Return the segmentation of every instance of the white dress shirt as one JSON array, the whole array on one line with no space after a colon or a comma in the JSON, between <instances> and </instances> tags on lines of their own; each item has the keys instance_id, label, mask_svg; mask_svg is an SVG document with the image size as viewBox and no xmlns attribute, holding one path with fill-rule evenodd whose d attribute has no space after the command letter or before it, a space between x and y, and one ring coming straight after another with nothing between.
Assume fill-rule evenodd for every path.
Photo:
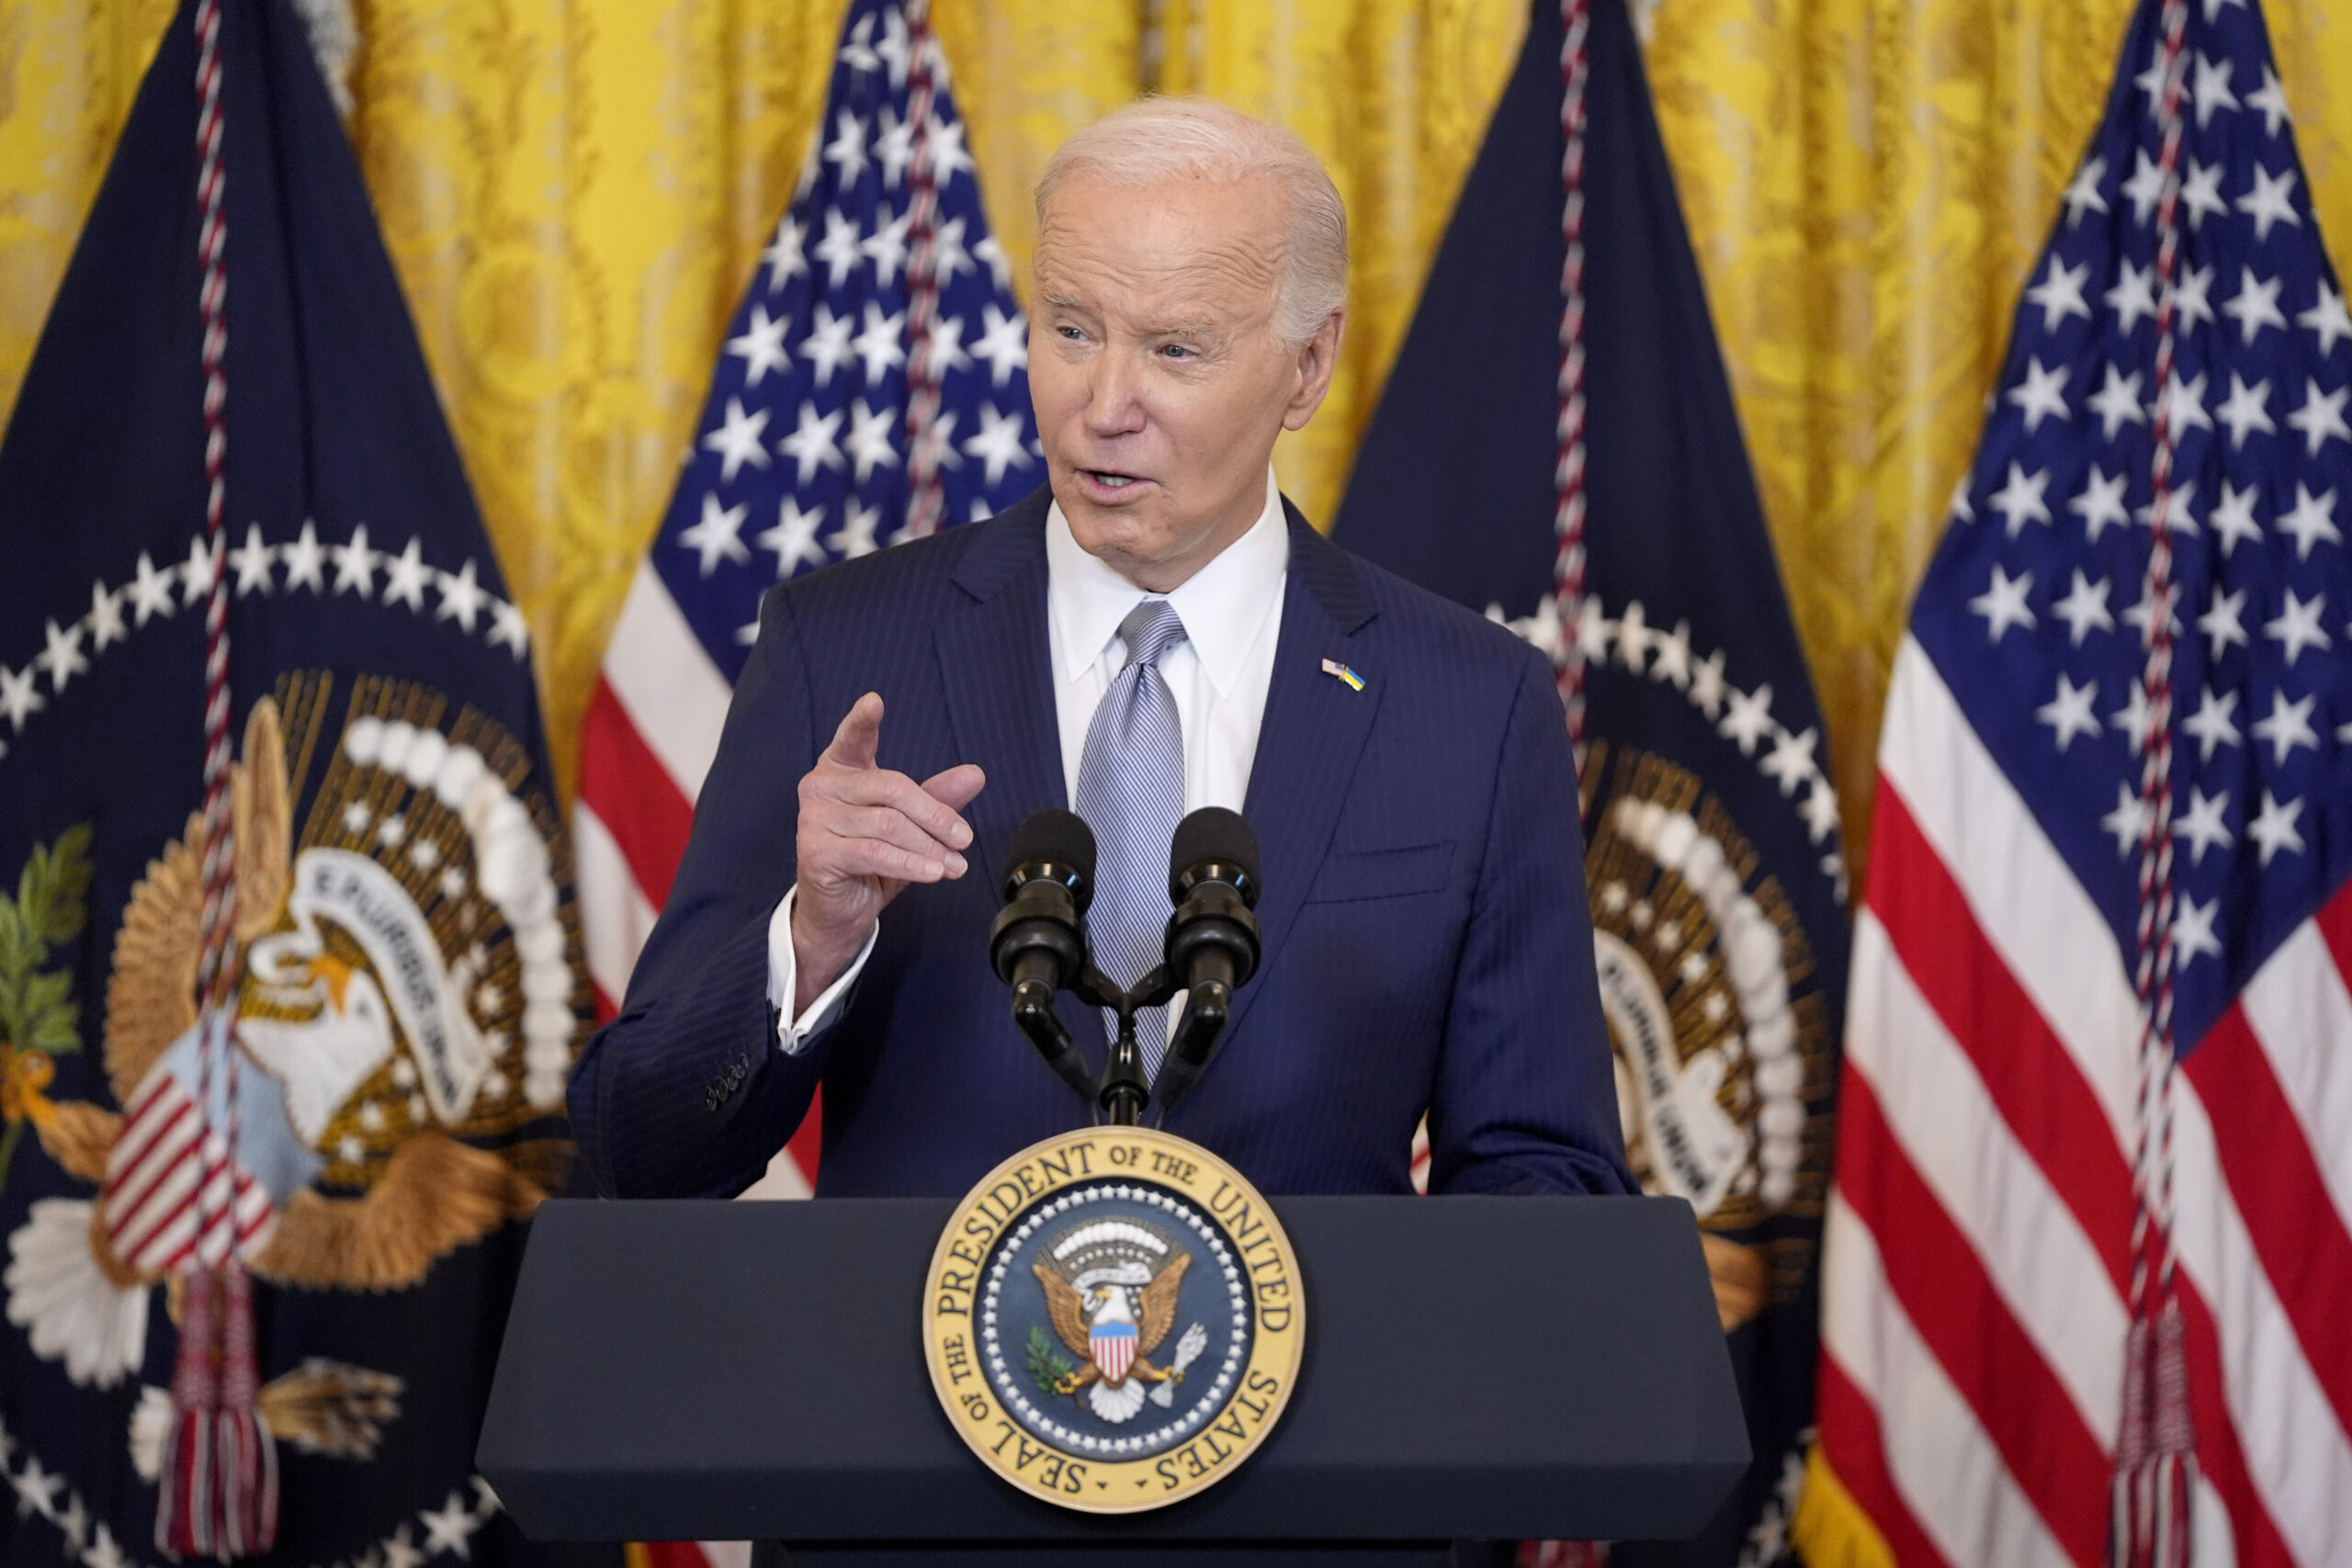
<instances>
[{"instance_id":1,"label":"white dress shirt","mask_svg":"<svg viewBox=\"0 0 2352 1568\"><path fill-rule=\"evenodd\" d=\"M1158 666L1174 701L1183 739L1186 812L1212 806L1239 810L1245 800L1272 672L1290 551L1285 515L1271 468L1261 513L1250 529L1166 597L1183 623L1187 638L1164 654ZM1148 593L1080 547L1057 502L1046 517L1049 649L1067 799L1075 799L1087 734L1096 708L1127 658L1116 627ZM840 977L795 1019L784 1017L797 988L797 964L789 927L795 895L788 891L770 919L768 997L779 1012L778 1044L787 1054L797 1053L815 1032L830 1023L873 950L879 922Z\"/></svg>"}]
</instances>

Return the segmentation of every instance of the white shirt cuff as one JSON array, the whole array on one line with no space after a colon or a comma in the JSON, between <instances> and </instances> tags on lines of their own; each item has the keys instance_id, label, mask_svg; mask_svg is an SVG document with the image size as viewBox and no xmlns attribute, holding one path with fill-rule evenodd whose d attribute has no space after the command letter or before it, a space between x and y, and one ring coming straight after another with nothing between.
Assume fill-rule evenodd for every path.
<instances>
[{"instance_id":1,"label":"white shirt cuff","mask_svg":"<svg viewBox=\"0 0 2352 1568\"><path fill-rule=\"evenodd\" d=\"M784 897L772 916L769 928L769 1000L778 1012L777 1044L786 1055L798 1055L809 1037L836 1021L845 998L873 951L878 937L878 919L869 931L862 947L839 977L796 1019L787 1012L797 990L797 959L791 931L791 919L797 885Z\"/></svg>"}]
</instances>

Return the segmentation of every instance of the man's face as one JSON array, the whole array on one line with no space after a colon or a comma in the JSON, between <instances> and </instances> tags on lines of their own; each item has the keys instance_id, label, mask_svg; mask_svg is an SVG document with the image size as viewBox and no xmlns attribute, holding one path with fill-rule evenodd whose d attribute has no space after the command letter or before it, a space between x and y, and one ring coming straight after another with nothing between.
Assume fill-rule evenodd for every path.
<instances>
[{"instance_id":1,"label":"man's face","mask_svg":"<svg viewBox=\"0 0 2352 1568\"><path fill-rule=\"evenodd\" d=\"M1039 226L1028 376L1053 491L1080 547L1148 591L1169 592L1248 530L1264 505L1266 467L1278 432L1301 427L1323 400L1341 333L1337 315L1303 348L1284 348L1274 331L1273 308L1285 254L1286 208L1280 187L1269 178L1220 183L1186 179L1128 187L1075 175L1057 186Z\"/></svg>"}]
</instances>

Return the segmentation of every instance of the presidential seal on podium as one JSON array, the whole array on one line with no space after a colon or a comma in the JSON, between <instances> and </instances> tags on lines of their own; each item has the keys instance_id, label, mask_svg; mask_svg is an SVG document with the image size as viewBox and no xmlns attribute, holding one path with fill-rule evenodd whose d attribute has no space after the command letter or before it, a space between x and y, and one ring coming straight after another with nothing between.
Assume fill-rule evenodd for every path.
<instances>
[{"instance_id":1,"label":"presidential seal on podium","mask_svg":"<svg viewBox=\"0 0 2352 1568\"><path fill-rule=\"evenodd\" d=\"M1203 1147L1139 1125L1102 1125L1037 1144L1005 1161L971 1190L948 1224L931 1262L923 1315L925 1353L933 1386L955 1429L989 1467L1023 1491L1066 1508L1104 1514L1151 1510L1196 1494L1233 1472L1276 1425L1296 1382L1306 1325L1296 1258L1270 1205L1240 1175Z\"/></svg>"}]
</instances>

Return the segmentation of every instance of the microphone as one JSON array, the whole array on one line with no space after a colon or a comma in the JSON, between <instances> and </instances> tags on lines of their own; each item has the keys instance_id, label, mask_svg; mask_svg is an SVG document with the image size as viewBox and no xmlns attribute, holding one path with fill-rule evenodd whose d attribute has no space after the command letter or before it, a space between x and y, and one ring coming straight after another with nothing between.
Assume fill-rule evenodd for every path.
<instances>
[{"instance_id":1,"label":"microphone","mask_svg":"<svg viewBox=\"0 0 2352 1568\"><path fill-rule=\"evenodd\" d=\"M1261 953L1253 909L1260 894L1259 851L1254 832L1239 814L1221 807L1205 807L1190 814L1178 826L1171 847L1170 893L1173 908L1165 941L1165 968L1175 987L1188 993L1182 1017L1156 1086L1162 1119L1199 1077L1229 1021L1232 994L1254 975Z\"/></svg>"},{"instance_id":2,"label":"microphone","mask_svg":"<svg viewBox=\"0 0 2352 1568\"><path fill-rule=\"evenodd\" d=\"M1091 901L1096 858L1096 843L1089 825L1070 811L1050 808L1033 813L1015 829L1003 886L1005 903L990 928L990 957L996 974L1012 987L1012 1017L1057 1074L1091 1100L1095 1087L1083 1057L1053 1008L1055 993L1078 982L1086 971L1086 940L1081 919Z\"/></svg>"}]
</instances>

